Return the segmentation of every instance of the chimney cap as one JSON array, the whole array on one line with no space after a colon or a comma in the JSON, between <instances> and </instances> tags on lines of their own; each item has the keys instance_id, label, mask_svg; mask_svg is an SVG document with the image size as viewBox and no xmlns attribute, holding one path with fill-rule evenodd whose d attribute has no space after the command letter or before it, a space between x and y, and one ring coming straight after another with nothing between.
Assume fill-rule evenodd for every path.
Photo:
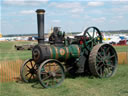
<instances>
[{"instance_id":1,"label":"chimney cap","mask_svg":"<svg viewBox=\"0 0 128 96\"><path fill-rule=\"evenodd\" d=\"M37 9L36 12L38 14L44 14L45 12L45 10L43 9Z\"/></svg>"}]
</instances>

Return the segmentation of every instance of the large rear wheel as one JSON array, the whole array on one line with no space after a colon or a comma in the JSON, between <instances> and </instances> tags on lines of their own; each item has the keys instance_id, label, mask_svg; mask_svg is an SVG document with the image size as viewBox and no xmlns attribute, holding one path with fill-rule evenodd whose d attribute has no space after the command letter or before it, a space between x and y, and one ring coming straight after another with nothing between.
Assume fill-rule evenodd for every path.
<instances>
[{"instance_id":1,"label":"large rear wheel","mask_svg":"<svg viewBox=\"0 0 128 96\"><path fill-rule=\"evenodd\" d=\"M92 74L93 75L97 77L104 78L113 76L115 72L117 67L118 59L117 54L115 50L111 45L107 44L99 44L95 46L94 47L91 52L89 56L89 67Z\"/></svg>"}]
</instances>

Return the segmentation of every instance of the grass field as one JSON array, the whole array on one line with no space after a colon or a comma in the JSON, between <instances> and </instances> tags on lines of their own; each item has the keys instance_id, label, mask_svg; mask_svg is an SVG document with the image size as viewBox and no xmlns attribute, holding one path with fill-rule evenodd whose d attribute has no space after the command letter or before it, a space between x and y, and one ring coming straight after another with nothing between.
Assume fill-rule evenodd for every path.
<instances>
[{"instance_id":1,"label":"grass field","mask_svg":"<svg viewBox=\"0 0 128 96\"><path fill-rule=\"evenodd\" d=\"M117 52L128 52L128 46L114 46L114 48L115 48Z\"/></svg>"},{"instance_id":2,"label":"grass field","mask_svg":"<svg viewBox=\"0 0 128 96\"><path fill-rule=\"evenodd\" d=\"M76 77L75 79L71 78L66 78L62 84L62 85L56 88L43 89L39 83L35 83L27 84L20 81L18 82L16 82L2 83L0 89L1 87L0 94L1 92L0 96L128 96L128 74L127 69L128 71L128 65L119 65L118 68L117 72L114 77L109 78L105 79L101 79L92 77Z\"/></svg>"},{"instance_id":3,"label":"grass field","mask_svg":"<svg viewBox=\"0 0 128 96\"><path fill-rule=\"evenodd\" d=\"M11 82L0 82L0 96L128 96L128 64L123 64L125 65L118 65L118 69L114 77L103 79L96 78L92 77L78 77L74 78L66 77L66 78L62 84L62 85L56 88L43 89L39 83L38 82L36 83L27 84L22 82L23 81ZM14 47L15 44L22 44L26 43L29 44L33 42L0 42L0 59L1 61L8 60L14 60L19 59L24 60L30 58L31 58L31 51L17 51ZM126 52L127 49L128 51L128 46L115 46L116 50L119 52Z\"/></svg>"},{"instance_id":4,"label":"grass field","mask_svg":"<svg viewBox=\"0 0 128 96\"><path fill-rule=\"evenodd\" d=\"M28 58L31 58L31 49L30 51L26 50L22 51L17 51L14 47L15 45L19 45L22 44L20 45L25 44L30 44L34 42L18 42L14 41L16 42L0 42L0 60L9 60L20 59L24 60Z\"/></svg>"}]
</instances>

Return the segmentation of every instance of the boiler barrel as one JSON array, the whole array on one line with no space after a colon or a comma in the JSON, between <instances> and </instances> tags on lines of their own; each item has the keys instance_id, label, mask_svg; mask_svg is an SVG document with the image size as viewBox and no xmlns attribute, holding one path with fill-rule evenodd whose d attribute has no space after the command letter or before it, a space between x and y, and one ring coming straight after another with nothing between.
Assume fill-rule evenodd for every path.
<instances>
[{"instance_id":1,"label":"boiler barrel","mask_svg":"<svg viewBox=\"0 0 128 96\"><path fill-rule=\"evenodd\" d=\"M79 57L80 53L80 49L79 49L78 45L71 45L67 47L60 47L50 46L50 52L51 54L50 58L54 59L58 59L64 61L62 60L66 60L70 58L74 58Z\"/></svg>"},{"instance_id":2,"label":"boiler barrel","mask_svg":"<svg viewBox=\"0 0 128 96\"><path fill-rule=\"evenodd\" d=\"M32 55L34 60L35 60L36 63L40 63L47 59L56 59L60 61L64 61L71 58L76 58L80 56L80 49L78 45L72 45L65 47L57 47L53 45L49 46L43 45L40 44L40 45L35 46L33 49Z\"/></svg>"}]
</instances>

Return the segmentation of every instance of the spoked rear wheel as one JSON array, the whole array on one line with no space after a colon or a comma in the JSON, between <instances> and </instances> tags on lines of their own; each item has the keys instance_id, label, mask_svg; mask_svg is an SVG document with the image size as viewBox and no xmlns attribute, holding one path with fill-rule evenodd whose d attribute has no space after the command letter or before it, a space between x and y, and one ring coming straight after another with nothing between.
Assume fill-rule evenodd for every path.
<instances>
[{"instance_id":1,"label":"spoked rear wheel","mask_svg":"<svg viewBox=\"0 0 128 96\"><path fill-rule=\"evenodd\" d=\"M64 73L64 69L62 65L59 61L53 59L49 59L45 61L40 65L40 66L38 70L38 76L40 84L45 88L54 87L58 86L59 85L63 82L65 76Z\"/></svg>"},{"instance_id":2,"label":"spoked rear wheel","mask_svg":"<svg viewBox=\"0 0 128 96\"><path fill-rule=\"evenodd\" d=\"M37 67L33 59L28 59L28 61L27 59L23 65L21 65L20 71L20 75L22 80L27 83L29 82L33 82L37 80Z\"/></svg>"},{"instance_id":3,"label":"spoked rear wheel","mask_svg":"<svg viewBox=\"0 0 128 96\"><path fill-rule=\"evenodd\" d=\"M111 45L107 44L101 44L94 46L94 47L91 52L89 56L89 67L92 74L93 75L97 77L104 78L110 77L114 75L115 72L117 67L118 59L117 54L115 50Z\"/></svg>"}]
</instances>

